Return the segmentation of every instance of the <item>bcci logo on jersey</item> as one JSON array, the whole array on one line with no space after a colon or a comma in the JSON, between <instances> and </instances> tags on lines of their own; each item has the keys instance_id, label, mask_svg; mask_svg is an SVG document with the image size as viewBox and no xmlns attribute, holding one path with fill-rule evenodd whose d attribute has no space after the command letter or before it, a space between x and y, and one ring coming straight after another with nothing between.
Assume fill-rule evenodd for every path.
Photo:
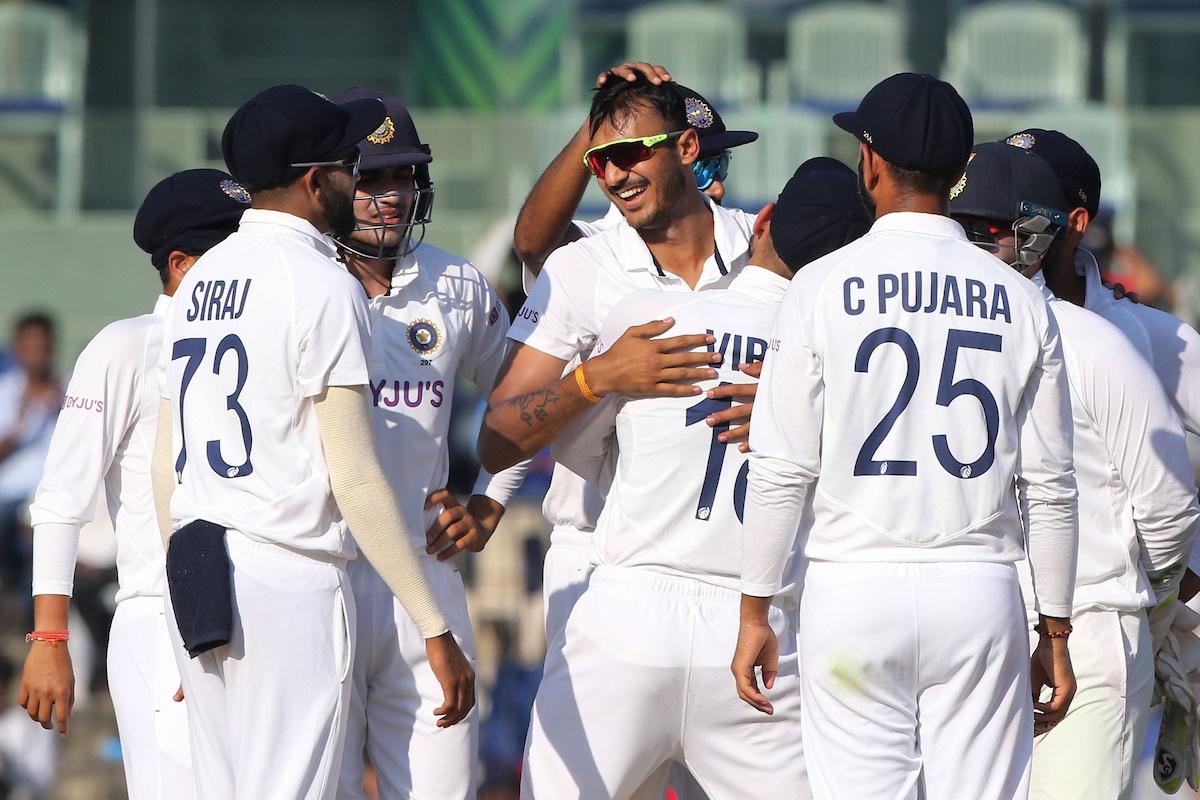
<instances>
[{"instance_id":1,"label":"bcci logo on jersey","mask_svg":"<svg viewBox=\"0 0 1200 800\"><path fill-rule=\"evenodd\" d=\"M442 337L438 326L430 320L424 319L419 319L412 322L408 327L407 340L411 348L416 352L424 356L428 356L434 353L440 346Z\"/></svg>"}]
</instances>

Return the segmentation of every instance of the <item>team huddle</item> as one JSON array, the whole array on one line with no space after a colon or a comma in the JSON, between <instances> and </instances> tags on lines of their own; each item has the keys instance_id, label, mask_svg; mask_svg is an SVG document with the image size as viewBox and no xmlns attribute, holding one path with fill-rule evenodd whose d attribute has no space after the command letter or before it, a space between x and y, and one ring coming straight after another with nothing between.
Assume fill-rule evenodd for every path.
<instances>
[{"instance_id":1,"label":"team huddle","mask_svg":"<svg viewBox=\"0 0 1200 800\"><path fill-rule=\"evenodd\" d=\"M528 298L514 319L471 263L422 242L433 208L432 152L398 99L362 88L326 97L294 84L266 89L236 110L221 138L228 173L200 168L170 175L148 192L133 229L163 283L154 313L111 323L80 354L67 395L98 401L63 410L33 507L35 620L19 698L33 719L66 734L74 695L66 628L80 529L97 506L115 522L120 590L107 659L130 798L362 798L367 761L383 798L474 798L479 733L472 630L455 555L484 550L534 456L549 446L556 466L542 509L553 528L543 579L547 654L526 743L520 795L531 798L929 798L1129 798L1154 695L1166 714L1155 779L1170 792L1197 778L1196 710L1176 612L1200 585L1189 563L1200 514L1184 431L1200 433L1200 399L1188 386L1200 369L1200 335L1171 315L1113 295L1080 240L1099 207L1100 171L1085 150L1063 132L1031 129L977 144L970 110L950 84L910 72L887 77L834 123L858 139L857 171L830 157L806 160L757 215L722 206L733 148L752 145L756 132L729 130L709 101L653 64L627 63L600 76L587 120L532 188L513 231ZM455 379L465 377L490 397L477 444L482 471L465 503L445 489ZM612 206L594 223L571 219L592 176Z\"/></svg>"}]
</instances>

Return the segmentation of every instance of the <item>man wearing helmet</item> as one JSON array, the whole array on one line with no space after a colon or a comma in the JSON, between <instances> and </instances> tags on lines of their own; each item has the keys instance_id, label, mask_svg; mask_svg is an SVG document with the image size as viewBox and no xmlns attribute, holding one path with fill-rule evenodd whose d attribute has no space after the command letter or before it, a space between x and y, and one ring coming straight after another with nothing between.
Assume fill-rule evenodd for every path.
<instances>
[{"instance_id":1,"label":"man wearing helmet","mask_svg":"<svg viewBox=\"0 0 1200 800\"><path fill-rule=\"evenodd\" d=\"M489 393L504 355L509 316L485 278L466 260L422 242L425 225L431 220L434 192L430 176L431 150L420 139L407 109L395 98L373 90L353 89L334 96L335 103L371 96L382 100L388 112L383 124L365 139L355 203L355 230L336 240L347 270L360 281L369 298L371 333L368 357L374 434L383 470L398 497L410 531L421 535L422 567L465 652L473 659L474 648L462 579L450 558L465 550L480 551L487 542L523 476L524 464L496 476L482 472L465 507L446 488L449 464L446 442L456 375L462 375ZM338 797L362 798L364 753L374 765L383 797L474 798L479 715L474 711L461 725L441 729L434 712L443 697L414 624L369 564L360 558L348 567L357 605L358 631L349 724Z\"/></svg>"},{"instance_id":2,"label":"man wearing helmet","mask_svg":"<svg viewBox=\"0 0 1200 800\"><path fill-rule=\"evenodd\" d=\"M951 191L950 212L971 238L1041 286L1060 329L1074 424L1073 455L1079 495L1079 553L1071 612L1070 656L1077 682L1077 693L1060 725L1037 724L1029 796L1057 800L1131 797L1134 768L1146 730L1154 679L1154 650L1167 625L1154 625L1172 605L1200 518L1182 426L1152 369L1118 328L1100 316L1053 295L1041 271L1054 263L1054 248L1068 222L1068 203L1050 166L1033 152L1002 142L977 144L962 180ZM1032 582L1028 569L1020 569L1029 618L1034 618Z\"/></svg>"}]
</instances>

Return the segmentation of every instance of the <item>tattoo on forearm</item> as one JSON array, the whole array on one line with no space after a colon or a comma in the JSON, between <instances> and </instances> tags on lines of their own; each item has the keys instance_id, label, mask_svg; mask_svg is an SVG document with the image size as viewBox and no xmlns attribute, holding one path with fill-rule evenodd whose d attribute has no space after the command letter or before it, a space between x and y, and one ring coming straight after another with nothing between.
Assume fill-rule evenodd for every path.
<instances>
[{"instance_id":1,"label":"tattoo on forearm","mask_svg":"<svg viewBox=\"0 0 1200 800\"><path fill-rule=\"evenodd\" d=\"M517 401L520 418L526 425L532 427L535 420L540 422L546 420L550 413L550 406L559 403L559 396L554 390L548 389L521 396Z\"/></svg>"}]
</instances>

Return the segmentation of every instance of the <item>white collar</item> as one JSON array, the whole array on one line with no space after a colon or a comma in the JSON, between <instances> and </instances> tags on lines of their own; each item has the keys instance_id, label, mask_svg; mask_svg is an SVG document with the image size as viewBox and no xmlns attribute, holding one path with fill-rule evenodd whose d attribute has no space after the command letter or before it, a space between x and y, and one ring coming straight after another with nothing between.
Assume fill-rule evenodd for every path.
<instances>
[{"instance_id":1,"label":"white collar","mask_svg":"<svg viewBox=\"0 0 1200 800\"><path fill-rule=\"evenodd\" d=\"M937 214L914 212L892 212L876 219L869 232L873 234L882 231L914 232L967 241L965 231L958 222L947 216Z\"/></svg>"},{"instance_id":2,"label":"white collar","mask_svg":"<svg viewBox=\"0 0 1200 800\"><path fill-rule=\"evenodd\" d=\"M749 238L740 228L735 213L716 204L708 196L700 193L712 214L716 249L714 255L716 274L709 276L708 260L696 288L719 279L734 269L734 264L747 255L750 245ZM651 272L661 278L681 279L661 268L640 236L623 217L613 229L622 249L622 263L626 270Z\"/></svg>"},{"instance_id":3,"label":"white collar","mask_svg":"<svg viewBox=\"0 0 1200 800\"><path fill-rule=\"evenodd\" d=\"M1095 256L1088 250L1081 248L1077 248L1075 253L1074 266L1076 274L1085 278L1084 308L1094 311L1116 302L1115 298L1111 291L1103 286L1101 274Z\"/></svg>"},{"instance_id":4,"label":"white collar","mask_svg":"<svg viewBox=\"0 0 1200 800\"><path fill-rule=\"evenodd\" d=\"M337 258L337 249L332 240L320 232L309 221L289 213L274 210L249 208L243 213L238 230L260 226L271 226L278 229L276 232L299 237L307 241L316 249L332 258Z\"/></svg>"},{"instance_id":5,"label":"white collar","mask_svg":"<svg viewBox=\"0 0 1200 800\"><path fill-rule=\"evenodd\" d=\"M748 263L739 273L731 284L729 288L736 291L744 291L748 288L751 292L767 294L773 298L782 299L790 284L789 280L768 269Z\"/></svg>"},{"instance_id":6,"label":"white collar","mask_svg":"<svg viewBox=\"0 0 1200 800\"><path fill-rule=\"evenodd\" d=\"M172 298L164 294L160 294L157 298L152 312L154 316L161 318L165 318L172 304Z\"/></svg>"}]
</instances>

